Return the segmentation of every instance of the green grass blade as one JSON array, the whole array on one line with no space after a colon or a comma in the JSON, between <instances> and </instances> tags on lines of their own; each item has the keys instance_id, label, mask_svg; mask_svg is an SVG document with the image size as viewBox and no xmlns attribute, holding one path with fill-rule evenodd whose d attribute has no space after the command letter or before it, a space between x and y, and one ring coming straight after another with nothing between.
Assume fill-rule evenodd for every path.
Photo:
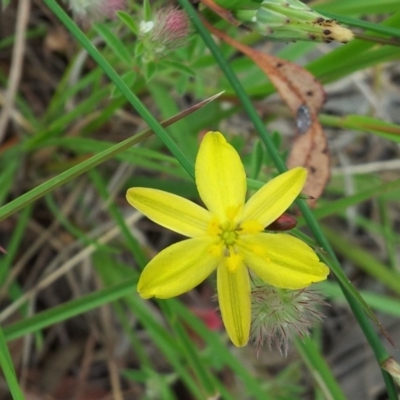
<instances>
[{"instance_id":1,"label":"green grass blade","mask_svg":"<svg viewBox=\"0 0 400 400\"><path fill-rule=\"evenodd\" d=\"M148 258L146 256L144 251L136 239L132 234L125 221L118 207L112 202L108 204L108 209L113 219L119 227L122 234L140 269L143 269L148 262ZM98 192L105 202L111 197L107 190L107 187L100 174L96 170L92 170L89 175L94 185Z\"/></svg>"},{"instance_id":2,"label":"green grass blade","mask_svg":"<svg viewBox=\"0 0 400 400\"><path fill-rule=\"evenodd\" d=\"M7 246L7 254L0 259L0 289L1 289L13 264L14 261L17 257L19 251L21 251L21 244L23 240L27 225L31 216L32 207L26 207L20 214L17 222Z\"/></svg>"},{"instance_id":3,"label":"green grass blade","mask_svg":"<svg viewBox=\"0 0 400 400\"><path fill-rule=\"evenodd\" d=\"M366 272L366 273L385 284L388 287L400 295L400 273L394 270L390 269L384 264L375 259L370 253L360 248L355 245L349 246L349 241L337 234L332 230L324 226L323 231L336 251L344 256L348 260L352 262Z\"/></svg>"},{"instance_id":4,"label":"green grass blade","mask_svg":"<svg viewBox=\"0 0 400 400\"><path fill-rule=\"evenodd\" d=\"M319 386L324 395L324 399L347 400L336 380L332 374L331 370L318 349L313 339L309 337L302 339L296 339L296 347L315 381L317 386Z\"/></svg>"},{"instance_id":5,"label":"green grass blade","mask_svg":"<svg viewBox=\"0 0 400 400\"><path fill-rule=\"evenodd\" d=\"M102 37L107 44L113 51L118 57L121 61L127 65L131 65L133 61L132 55L127 48L123 43L106 25L102 24L94 24L94 28Z\"/></svg>"},{"instance_id":6,"label":"green grass blade","mask_svg":"<svg viewBox=\"0 0 400 400\"><path fill-rule=\"evenodd\" d=\"M102 152L79 164L73 167L22 195L17 198L6 205L0 208L0 220L4 219L55 189L96 166L128 148L138 143L152 134L153 133L149 130L129 138L122 142Z\"/></svg>"},{"instance_id":7,"label":"green grass blade","mask_svg":"<svg viewBox=\"0 0 400 400\"><path fill-rule=\"evenodd\" d=\"M22 195L17 198L6 205L0 208L0 221L4 219L58 187L93 168L103 162L113 157L150 136L153 132L150 130L146 130L109 148L81 163L73 167ZM163 126L167 126L200 108L216 97L212 97L186 110L162 123Z\"/></svg>"},{"instance_id":8,"label":"green grass blade","mask_svg":"<svg viewBox=\"0 0 400 400\"><path fill-rule=\"evenodd\" d=\"M358 204L364 201L375 197L380 196L394 192L400 190L400 179L392 182L385 183L377 185L365 190L350 196L341 198L323 206L317 208L312 211L314 218L319 220L331 215L339 213L343 211L347 208ZM298 219L298 223L297 226L300 227L305 225L305 221L303 217Z\"/></svg>"},{"instance_id":9,"label":"green grass blade","mask_svg":"<svg viewBox=\"0 0 400 400\"><path fill-rule=\"evenodd\" d=\"M0 165L1 172L0 177L0 204L2 204L9 194L12 187L19 164L19 155L20 149L17 145L16 147L12 149L2 156L2 159Z\"/></svg>"},{"instance_id":10,"label":"green grass blade","mask_svg":"<svg viewBox=\"0 0 400 400\"><path fill-rule=\"evenodd\" d=\"M398 318L400 317L400 300L397 298L393 298L373 293L366 291L359 292L366 301L370 307L376 310ZM340 288L337 284L332 282L326 281L318 284L318 288L329 298L333 299L342 303L346 303L344 298L343 293Z\"/></svg>"},{"instance_id":11,"label":"green grass blade","mask_svg":"<svg viewBox=\"0 0 400 400\"><path fill-rule=\"evenodd\" d=\"M86 312L113 301L132 294L133 288L136 286L137 278L129 278L123 282L98 291L72 301L60 305L39 313L33 316L9 325L4 328L4 335L7 341L13 340L28 334L36 332L44 328L63 321Z\"/></svg>"},{"instance_id":12,"label":"green grass blade","mask_svg":"<svg viewBox=\"0 0 400 400\"><path fill-rule=\"evenodd\" d=\"M369 22L354 18L349 17L342 15L333 14L324 12L324 16L326 16L330 18L335 19L344 24L351 26L362 28L369 31L387 35L400 39L400 30L396 28L384 26L379 24Z\"/></svg>"},{"instance_id":13,"label":"green grass blade","mask_svg":"<svg viewBox=\"0 0 400 400\"><path fill-rule=\"evenodd\" d=\"M394 12L398 10L398 5L399 5L397 0L364 0L332 0L320 2L313 7L316 11L320 12L325 15L325 11L338 13L350 15L382 14L382 11L385 10L385 12Z\"/></svg>"},{"instance_id":14,"label":"green grass blade","mask_svg":"<svg viewBox=\"0 0 400 400\"><path fill-rule=\"evenodd\" d=\"M400 125L391 123L367 116L355 115L348 114L348 115L341 117L333 116L325 114L320 114L319 119L322 124L334 127L356 130L357 131L369 132L385 139L391 140L400 144Z\"/></svg>"},{"instance_id":15,"label":"green grass blade","mask_svg":"<svg viewBox=\"0 0 400 400\"><path fill-rule=\"evenodd\" d=\"M94 60L103 70L110 79L118 88L132 106L140 115L181 164L186 171L193 177L194 173L193 165L181 151L174 141L170 137L160 124L152 115L139 99L127 86L122 79L89 40L72 20L68 16L56 2L55 0L44 0L47 5L52 11L88 52Z\"/></svg>"},{"instance_id":16,"label":"green grass blade","mask_svg":"<svg viewBox=\"0 0 400 400\"><path fill-rule=\"evenodd\" d=\"M182 304L174 299L169 301L174 303L174 309L178 316L184 319L185 323L193 329L210 347L210 354L217 354L223 363L227 365L236 375L241 377L241 379L246 386L247 392L257 400L267 400L271 398L268 394L262 387L259 381L245 365L230 351L229 347L222 345L216 333L211 331Z\"/></svg>"},{"instance_id":17,"label":"green grass blade","mask_svg":"<svg viewBox=\"0 0 400 400\"><path fill-rule=\"evenodd\" d=\"M13 364L6 342L6 341L2 330L0 326L0 366L2 370L13 400L24 400L25 398L23 393L19 385L18 381Z\"/></svg>"}]
</instances>

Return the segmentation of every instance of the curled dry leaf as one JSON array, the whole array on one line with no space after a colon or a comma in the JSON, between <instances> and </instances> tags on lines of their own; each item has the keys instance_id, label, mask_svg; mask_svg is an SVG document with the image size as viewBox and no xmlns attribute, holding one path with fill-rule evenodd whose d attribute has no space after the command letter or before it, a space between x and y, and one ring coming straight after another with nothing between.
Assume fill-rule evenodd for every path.
<instances>
[{"instance_id":1,"label":"curled dry leaf","mask_svg":"<svg viewBox=\"0 0 400 400\"><path fill-rule=\"evenodd\" d=\"M296 119L299 135L295 141L288 160L288 167L303 166L308 170L309 175L303 192L313 198L309 202L312 206L323 192L330 176L330 161L326 137L318 120L317 115L325 100L325 93L321 85L312 74L301 67L288 61L280 59L274 56L262 53L238 42L205 22L208 29L219 38L237 49L250 58L263 70L288 106Z\"/></svg>"},{"instance_id":2,"label":"curled dry leaf","mask_svg":"<svg viewBox=\"0 0 400 400\"><path fill-rule=\"evenodd\" d=\"M238 26L241 24L240 21L236 20L233 15L232 12L215 3L214 0L200 0L201 3L206 7L210 9L223 19L227 21L233 25Z\"/></svg>"},{"instance_id":3,"label":"curled dry leaf","mask_svg":"<svg viewBox=\"0 0 400 400\"><path fill-rule=\"evenodd\" d=\"M306 167L309 173L303 192L314 198L307 201L313 206L322 193L329 180L330 174L330 159L327 144L327 140L322 128L315 115L314 120L306 133L296 138L287 162L289 168L300 165Z\"/></svg>"}]
</instances>

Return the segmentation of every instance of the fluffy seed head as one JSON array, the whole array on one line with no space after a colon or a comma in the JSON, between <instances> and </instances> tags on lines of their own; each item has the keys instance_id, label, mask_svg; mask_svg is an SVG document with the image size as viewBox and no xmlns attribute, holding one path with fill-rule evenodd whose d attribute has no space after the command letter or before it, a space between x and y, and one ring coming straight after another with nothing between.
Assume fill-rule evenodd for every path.
<instances>
[{"instance_id":1,"label":"fluffy seed head","mask_svg":"<svg viewBox=\"0 0 400 400\"><path fill-rule=\"evenodd\" d=\"M269 347L276 347L282 354L287 355L289 343L296 336L301 338L309 335L309 331L313 326L317 322L323 318L322 314L318 311L318 306L325 304L322 295L316 291L311 289L293 290L280 289L273 287L259 281L252 289L252 316L251 339L256 345L258 355L265 341Z\"/></svg>"}]
</instances>

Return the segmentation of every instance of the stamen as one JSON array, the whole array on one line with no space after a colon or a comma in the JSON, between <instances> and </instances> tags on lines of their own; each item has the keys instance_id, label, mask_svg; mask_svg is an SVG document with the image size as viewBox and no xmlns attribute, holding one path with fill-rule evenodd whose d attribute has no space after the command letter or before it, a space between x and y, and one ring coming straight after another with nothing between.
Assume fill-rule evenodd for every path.
<instances>
[{"instance_id":1,"label":"stamen","mask_svg":"<svg viewBox=\"0 0 400 400\"><path fill-rule=\"evenodd\" d=\"M213 217L210 222L207 229L207 234L209 234L211 236L216 236L220 234L221 230L218 219L215 217Z\"/></svg>"},{"instance_id":2,"label":"stamen","mask_svg":"<svg viewBox=\"0 0 400 400\"><path fill-rule=\"evenodd\" d=\"M232 253L227 257L226 258L226 264L228 268L229 271L234 273L243 263L243 258L240 254Z\"/></svg>"},{"instance_id":3,"label":"stamen","mask_svg":"<svg viewBox=\"0 0 400 400\"><path fill-rule=\"evenodd\" d=\"M211 245L208 251L212 256L219 258L223 255L224 247L221 242L220 244Z\"/></svg>"}]
</instances>

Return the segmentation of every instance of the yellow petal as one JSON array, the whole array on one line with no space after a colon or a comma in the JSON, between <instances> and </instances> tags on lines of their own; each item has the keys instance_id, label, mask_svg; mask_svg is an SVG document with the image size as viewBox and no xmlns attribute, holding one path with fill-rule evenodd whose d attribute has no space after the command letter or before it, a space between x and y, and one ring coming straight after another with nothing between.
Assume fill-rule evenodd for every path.
<instances>
[{"instance_id":1,"label":"yellow petal","mask_svg":"<svg viewBox=\"0 0 400 400\"><path fill-rule=\"evenodd\" d=\"M249 276L247 268L242 264L238 267L232 270L227 262L223 262L217 269L217 283L219 304L223 321L228 335L235 346L240 347L245 346L248 341L250 331L251 315L251 298Z\"/></svg>"},{"instance_id":2,"label":"yellow petal","mask_svg":"<svg viewBox=\"0 0 400 400\"><path fill-rule=\"evenodd\" d=\"M203 137L197 157L195 170L197 187L201 198L209 211L217 217L222 224L228 220L237 220L241 215L244 204L246 192L246 178L244 168L237 152L226 140L220 132L209 132Z\"/></svg>"},{"instance_id":3,"label":"yellow petal","mask_svg":"<svg viewBox=\"0 0 400 400\"><path fill-rule=\"evenodd\" d=\"M183 235L190 237L196 237L206 235L207 228L211 217L210 213L202 207L184 198L164 191L148 188L129 188L126 196L129 203L150 219L160 225Z\"/></svg>"},{"instance_id":4,"label":"yellow petal","mask_svg":"<svg viewBox=\"0 0 400 400\"><path fill-rule=\"evenodd\" d=\"M146 298L154 297L161 298L168 298L177 296L194 288L208 277L217 266L220 261L221 257L216 257L215 252L211 252L210 249L214 245L215 239L208 237L188 239L169 246L154 257L145 268L142 273L139 280L137 289L141 297Z\"/></svg>"},{"instance_id":5,"label":"yellow petal","mask_svg":"<svg viewBox=\"0 0 400 400\"><path fill-rule=\"evenodd\" d=\"M282 213L286 211L300 193L305 183L307 176L307 170L301 167L296 167L278 176L266 184L260 189L249 199L244 208L243 220L255 220L265 227L277 219Z\"/></svg>"},{"instance_id":6,"label":"yellow petal","mask_svg":"<svg viewBox=\"0 0 400 400\"><path fill-rule=\"evenodd\" d=\"M260 233L253 235L243 235L237 242L239 252L243 255L245 264L258 276L267 283L278 288L293 289L298 289L306 287L315 282L326 280L329 270L326 265L319 261L318 257L311 247L300 240L288 234L276 234Z\"/></svg>"}]
</instances>

